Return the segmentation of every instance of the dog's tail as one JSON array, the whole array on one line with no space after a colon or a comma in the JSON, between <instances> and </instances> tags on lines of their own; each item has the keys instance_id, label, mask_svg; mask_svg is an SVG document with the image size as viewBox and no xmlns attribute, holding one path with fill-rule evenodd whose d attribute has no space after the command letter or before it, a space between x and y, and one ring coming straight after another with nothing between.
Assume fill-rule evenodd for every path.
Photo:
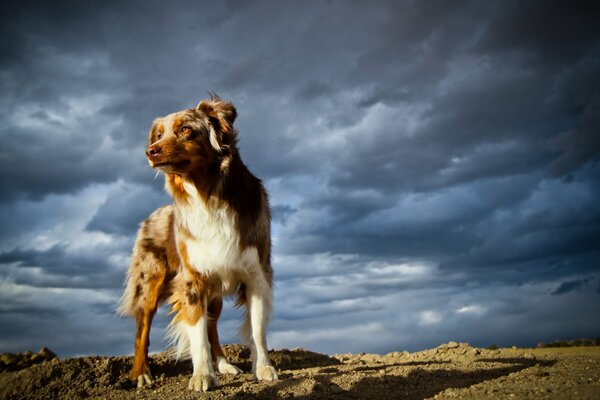
<instances>
[{"instance_id":1,"label":"dog's tail","mask_svg":"<svg viewBox=\"0 0 600 400\"><path fill-rule=\"evenodd\" d=\"M168 355L177 360L191 358L190 345L189 339L186 330L186 325L184 321L180 320L172 320L167 327L166 337L168 341L169 345Z\"/></svg>"},{"instance_id":2,"label":"dog's tail","mask_svg":"<svg viewBox=\"0 0 600 400\"><path fill-rule=\"evenodd\" d=\"M247 345L252 345L251 329L251 325L249 312L247 306L248 303L247 300L246 286L244 284L240 284L237 290L236 297L234 304L235 308L240 308L244 306L244 317L238 333L242 344Z\"/></svg>"},{"instance_id":3,"label":"dog's tail","mask_svg":"<svg viewBox=\"0 0 600 400\"><path fill-rule=\"evenodd\" d=\"M124 290L117 307L117 314L123 316L135 316L137 311L140 309L139 299L144 289L142 282L138 279L136 279L139 272L139 266L143 264L144 260L143 253L140 248L141 246L141 226L133 248L130 264L124 281Z\"/></svg>"},{"instance_id":4,"label":"dog's tail","mask_svg":"<svg viewBox=\"0 0 600 400\"><path fill-rule=\"evenodd\" d=\"M126 281L124 283L125 288L117 306L117 314L123 316L135 316L136 300L136 283L131 274L132 269L130 267L124 280Z\"/></svg>"}]
</instances>

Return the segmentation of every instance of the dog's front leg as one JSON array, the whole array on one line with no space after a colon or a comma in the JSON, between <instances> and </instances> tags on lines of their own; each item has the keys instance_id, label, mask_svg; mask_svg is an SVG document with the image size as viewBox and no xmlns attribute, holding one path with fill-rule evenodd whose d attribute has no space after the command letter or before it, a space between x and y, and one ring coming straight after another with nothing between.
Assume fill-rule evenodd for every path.
<instances>
[{"instance_id":1,"label":"dog's front leg","mask_svg":"<svg viewBox=\"0 0 600 400\"><path fill-rule=\"evenodd\" d=\"M212 359L215 364L217 371L222 374L230 374L237 375L243 373L240 369L230 363L227 359L220 345L218 334L217 323L221 313L223 304L222 298L219 297L210 302L208 306L208 313L209 317L208 322L208 336L212 355Z\"/></svg>"},{"instance_id":2,"label":"dog's front leg","mask_svg":"<svg viewBox=\"0 0 600 400\"><path fill-rule=\"evenodd\" d=\"M213 368L208 332L206 306L205 306L202 314L195 324L190 324L186 323L186 331L190 346L190 350L193 366L193 375L189 382L188 389L198 391L206 391L219 385Z\"/></svg>"},{"instance_id":3,"label":"dog's front leg","mask_svg":"<svg viewBox=\"0 0 600 400\"><path fill-rule=\"evenodd\" d=\"M207 294L207 283L205 277L189 268L185 268L174 278L174 290L169 302L172 306L172 311L177 313L169 327L169 335L175 345L177 359L182 355L190 355L193 365L193 374L189 382L189 390L206 391L218 385L212 363L211 350L208 333Z\"/></svg>"},{"instance_id":4,"label":"dog's front leg","mask_svg":"<svg viewBox=\"0 0 600 400\"><path fill-rule=\"evenodd\" d=\"M270 363L267 352L266 329L271 309L271 288L265 280L261 279L253 285L250 289L248 301L248 307L251 329L252 341L251 345L253 364L253 371L257 379L263 381L274 381L278 379L277 373Z\"/></svg>"}]
</instances>

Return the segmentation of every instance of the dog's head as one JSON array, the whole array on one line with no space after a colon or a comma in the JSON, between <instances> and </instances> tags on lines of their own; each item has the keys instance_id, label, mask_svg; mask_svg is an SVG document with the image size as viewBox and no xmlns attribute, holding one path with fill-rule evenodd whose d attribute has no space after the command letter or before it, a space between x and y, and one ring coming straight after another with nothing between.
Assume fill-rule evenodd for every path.
<instances>
[{"instance_id":1,"label":"dog's head","mask_svg":"<svg viewBox=\"0 0 600 400\"><path fill-rule=\"evenodd\" d=\"M151 166L168 174L185 174L214 167L218 167L221 171L226 172L233 154L236 150L236 139L237 133L233 127L237 113L232 103L223 101L214 94L210 99L201 101L195 109L187 109L159 118L154 121L149 134L146 155Z\"/></svg>"}]
</instances>

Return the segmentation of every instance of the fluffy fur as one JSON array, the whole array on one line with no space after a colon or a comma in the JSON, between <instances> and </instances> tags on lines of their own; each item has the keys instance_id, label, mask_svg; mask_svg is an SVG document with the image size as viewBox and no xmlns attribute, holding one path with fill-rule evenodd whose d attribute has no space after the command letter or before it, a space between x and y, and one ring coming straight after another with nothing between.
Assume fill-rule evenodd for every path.
<instances>
[{"instance_id":1,"label":"fluffy fur","mask_svg":"<svg viewBox=\"0 0 600 400\"><path fill-rule=\"evenodd\" d=\"M174 317L169 327L169 335L174 343L177 357L191 357L194 369L189 385L190 389L206 391L217 384L213 362L219 372L236 374L241 371L229 363L223 353L218 340L217 323L222 307L222 297L230 295L237 296L236 304L247 308L241 334L252 350L254 375L260 380L277 380L277 375L267 358L266 327L271 310L272 286L269 198L261 182L244 165L237 151L237 131L232 127L237 114L233 105L213 95L195 108L180 111L155 120L150 131L146 153L150 165L165 174L165 187L173 198L173 204L157 210L140 225L119 310L122 314L134 316L137 324L134 363L130 377L141 387L152 382L147 358L150 326L158 305L167 299Z\"/></svg>"}]
</instances>

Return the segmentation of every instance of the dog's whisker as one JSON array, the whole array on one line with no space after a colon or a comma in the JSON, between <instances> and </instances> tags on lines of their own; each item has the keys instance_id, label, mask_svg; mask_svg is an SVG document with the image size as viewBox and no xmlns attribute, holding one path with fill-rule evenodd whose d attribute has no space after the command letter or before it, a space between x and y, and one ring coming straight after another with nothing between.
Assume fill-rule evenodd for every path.
<instances>
[{"instance_id":1,"label":"dog's whisker","mask_svg":"<svg viewBox=\"0 0 600 400\"><path fill-rule=\"evenodd\" d=\"M156 179L159 175L160 174L160 170L157 170L155 175L154 180L156 180Z\"/></svg>"}]
</instances>

